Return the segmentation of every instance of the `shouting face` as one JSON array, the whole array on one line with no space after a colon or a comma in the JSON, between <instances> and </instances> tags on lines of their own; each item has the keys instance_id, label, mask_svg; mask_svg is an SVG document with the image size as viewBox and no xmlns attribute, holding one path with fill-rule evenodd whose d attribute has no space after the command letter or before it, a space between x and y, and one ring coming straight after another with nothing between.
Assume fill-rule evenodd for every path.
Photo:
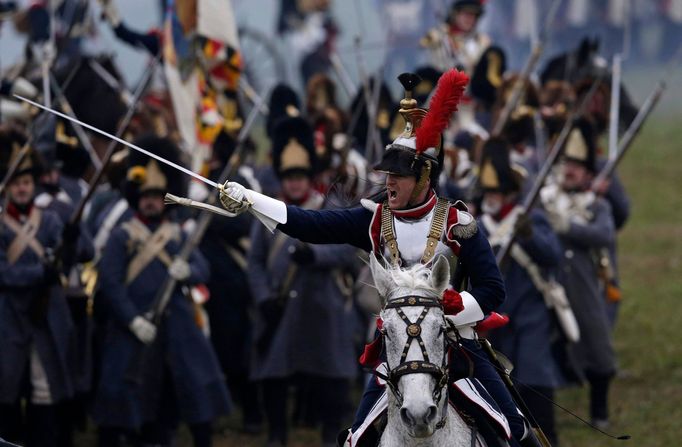
<instances>
[{"instance_id":1,"label":"shouting face","mask_svg":"<svg viewBox=\"0 0 682 447\"><path fill-rule=\"evenodd\" d=\"M427 186L423 190L412 204L410 200L416 186L416 178L413 176L402 176L394 174L388 174L386 178L386 186L388 197L388 203L390 208L396 210L405 209L413 205L423 202L429 189Z\"/></svg>"}]
</instances>

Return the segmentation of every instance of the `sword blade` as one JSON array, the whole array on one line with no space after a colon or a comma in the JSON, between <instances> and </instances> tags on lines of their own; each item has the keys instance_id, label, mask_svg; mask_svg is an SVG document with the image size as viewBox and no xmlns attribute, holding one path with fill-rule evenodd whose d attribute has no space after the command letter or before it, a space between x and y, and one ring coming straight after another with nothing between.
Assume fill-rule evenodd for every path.
<instances>
[{"instance_id":1,"label":"sword blade","mask_svg":"<svg viewBox=\"0 0 682 447\"><path fill-rule=\"evenodd\" d=\"M106 137L157 160L182 172L193 177L198 180L215 188L221 189L221 185L198 174L184 167L163 158L155 154L129 142L99 129L86 123L50 108L23 97L15 94L14 97L20 100L28 103L38 108L80 125L81 126Z\"/></svg>"}]
</instances>

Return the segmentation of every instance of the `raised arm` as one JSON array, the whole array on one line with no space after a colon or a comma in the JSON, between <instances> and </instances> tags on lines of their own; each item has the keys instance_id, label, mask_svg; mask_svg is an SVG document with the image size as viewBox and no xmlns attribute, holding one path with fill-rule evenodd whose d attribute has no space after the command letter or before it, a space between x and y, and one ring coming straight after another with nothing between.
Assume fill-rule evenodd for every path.
<instances>
[{"instance_id":1,"label":"raised arm","mask_svg":"<svg viewBox=\"0 0 682 447\"><path fill-rule=\"evenodd\" d=\"M305 242L316 244L349 244L366 251L371 251L371 242L369 236L369 228L372 217L372 213L364 208L360 207L348 209L332 210L307 210L289 205L287 209L287 224L279 224L277 228L290 236Z\"/></svg>"}]
</instances>

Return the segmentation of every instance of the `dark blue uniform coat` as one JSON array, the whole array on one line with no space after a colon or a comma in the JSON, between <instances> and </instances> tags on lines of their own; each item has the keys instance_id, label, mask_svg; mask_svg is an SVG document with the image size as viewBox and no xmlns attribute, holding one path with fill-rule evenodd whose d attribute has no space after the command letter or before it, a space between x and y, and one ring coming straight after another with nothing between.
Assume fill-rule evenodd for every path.
<instances>
[{"instance_id":1,"label":"dark blue uniform coat","mask_svg":"<svg viewBox=\"0 0 682 447\"><path fill-rule=\"evenodd\" d=\"M99 265L100 295L109 314L102 356L102 372L93 409L94 420L101 425L134 429L157 418L160 411L159 404L164 391L161 379L165 373L169 373L181 420L191 424L207 422L230 410L230 400L218 362L209 342L195 322L193 305L177 287L169 302L163 322L158 331L153 360L149 362L142 386L138 386L126 381L125 374L132 357L141 345L137 338L129 331L128 326L134 317L149 310L157 292L168 276L167 267L157 258L151 261L129 285L125 284L127 266L134 255L128 252L129 235L121 226L112 232ZM190 257L191 275L187 283L205 282L208 278L208 265L200 253L196 252ZM171 258L179 252L183 240L170 240L165 248Z\"/></svg>"},{"instance_id":2,"label":"dark blue uniform coat","mask_svg":"<svg viewBox=\"0 0 682 447\"><path fill-rule=\"evenodd\" d=\"M42 288L45 270L42 260L28 247L14 264L10 265L7 259L7 250L15 235L6 225L0 222L0 403L9 404L16 402L20 398L22 389L21 384L27 378L31 343L35 345L47 376L52 400L55 403L72 396L74 391L75 339L74 325L61 286L53 285L47 289ZM55 248L61 236L62 226L60 218L52 211L42 210L41 222L35 238L45 248ZM46 314L46 324L35 325L30 318L32 299L46 290L49 294L48 306Z\"/></svg>"},{"instance_id":3,"label":"dark blue uniform coat","mask_svg":"<svg viewBox=\"0 0 682 447\"><path fill-rule=\"evenodd\" d=\"M319 244L349 244L368 252L373 248L369 233L370 224L373 214L367 209L360 207L337 210L306 210L293 206L287 206L287 223L276 227L287 234L304 242ZM505 300L504 286L494 257L486 237L478 230L474 235L467 239L458 240L461 246L458 259L463 272L469 279L471 287L468 291L474 296L484 313L494 310Z\"/></svg>"}]
</instances>

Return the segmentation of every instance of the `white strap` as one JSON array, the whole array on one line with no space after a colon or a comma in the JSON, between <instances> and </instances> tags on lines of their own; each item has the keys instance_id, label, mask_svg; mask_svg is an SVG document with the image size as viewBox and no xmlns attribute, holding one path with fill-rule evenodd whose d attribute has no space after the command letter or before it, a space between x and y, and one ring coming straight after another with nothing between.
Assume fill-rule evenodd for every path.
<instances>
[{"instance_id":1,"label":"white strap","mask_svg":"<svg viewBox=\"0 0 682 447\"><path fill-rule=\"evenodd\" d=\"M96 252L99 254L106 244L113 229L116 223L122 215L128 208L128 201L124 198L120 198L106 217L98 231L93 242Z\"/></svg>"}]
</instances>

